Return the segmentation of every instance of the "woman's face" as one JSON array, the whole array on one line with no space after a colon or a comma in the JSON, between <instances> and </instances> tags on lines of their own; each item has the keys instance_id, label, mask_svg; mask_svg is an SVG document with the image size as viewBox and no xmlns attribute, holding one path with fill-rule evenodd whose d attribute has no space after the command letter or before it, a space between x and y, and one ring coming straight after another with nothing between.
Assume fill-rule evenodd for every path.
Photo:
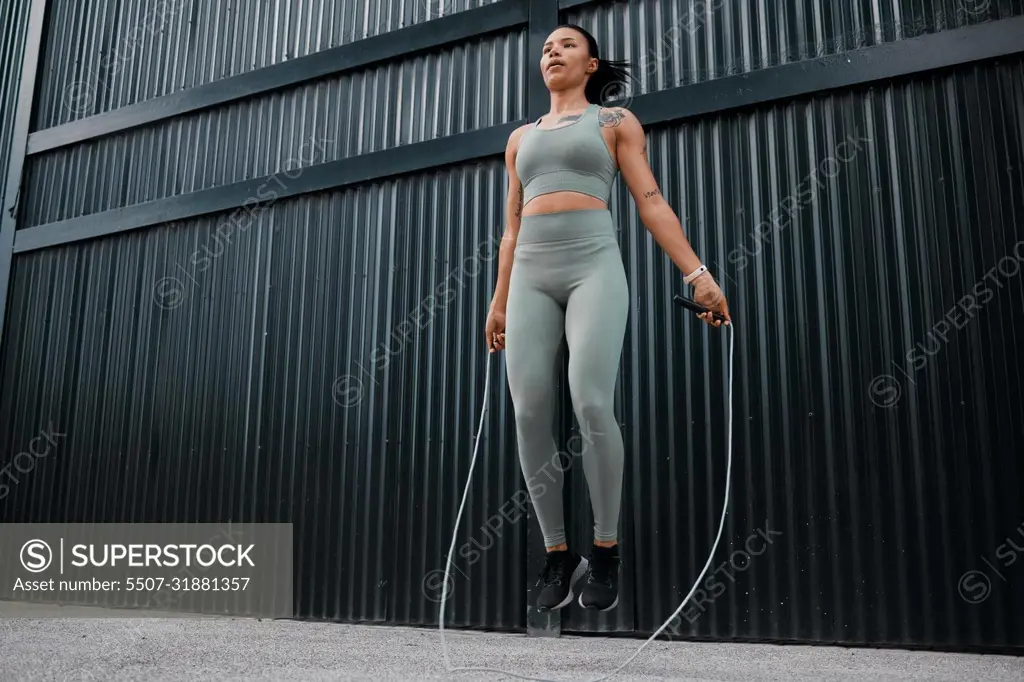
<instances>
[{"instance_id":1,"label":"woman's face","mask_svg":"<svg viewBox=\"0 0 1024 682\"><path fill-rule=\"evenodd\" d=\"M561 90L578 86L597 68L597 61L589 56L588 44L584 36L571 28L559 28L549 36L543 47L540 66L545 83L550 90Z\"/></svg>"}]
</instances>

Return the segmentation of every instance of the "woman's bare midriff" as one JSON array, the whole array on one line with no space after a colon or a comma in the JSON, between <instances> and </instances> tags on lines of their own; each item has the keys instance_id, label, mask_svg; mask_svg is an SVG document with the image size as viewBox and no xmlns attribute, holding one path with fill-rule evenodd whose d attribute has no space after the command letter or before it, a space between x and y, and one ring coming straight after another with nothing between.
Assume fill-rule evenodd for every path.
<instances>
[{"instance_id":1,"label":"woman's bare midriff","mask_svg":"<svg viewBox=\"0 0 1024 682\"><path fill-rule=\"evenodd\" d=\"M570 191L563 191L538 196L527 203L523 210L523 217L534 215L581 210L607 209L606 203L598 198L588 195Z\"/></svg>"}]
</instances>

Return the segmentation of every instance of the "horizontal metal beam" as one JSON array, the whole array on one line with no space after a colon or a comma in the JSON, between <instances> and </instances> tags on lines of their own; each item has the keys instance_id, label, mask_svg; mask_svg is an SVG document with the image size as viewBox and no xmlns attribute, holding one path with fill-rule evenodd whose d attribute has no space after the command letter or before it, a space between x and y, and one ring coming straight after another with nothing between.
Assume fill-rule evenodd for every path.
<instances>
[{"instance_id":1,"label":"horizontal metal beam","mask_svg":"<svg viewBox=\"0 0 1024 682\"><path fill-rule=\"evenodd\" d=\"M14 246L15 253L24 252L237 209L276 202L280 199L364 182L383 177L391 177L503 154L508 138L515 129L527 121L520 120L514 122L303 168L286 169L272 175L53 223L17 231Z\"/></svg>"},{"instance_id":2,"label":"horizontal metal beam","mask_svg":"<svg viewBox=\"0 0 1024 682\"><path fill-rule=\"evenodd\" d=\"M940 33L738 75L638 96L628 106L647 127L840 88L1024 52L1024 16ZM514 129L527 121L523 120L503 125L305 168L298 179L287 182L288 190L277 198L348 185L502 154L508 137ZM14 247L16 253L239 208L275 176L267 177L39 226L17 231Z\"/></svg>"},{"instance_id":3,"label":"horizontal metal beam","mask_svg":"<svg viewBox=\"0 0 1024 682\"><path fill-rule=\"evenodd\" d=\"M849 52L776 66L748 73L665 90L636 97L628 107L645 125L654 125L827 91L1005 56L1024 51L1024 17L1017 17L893 42Z\"/></svg>"},{"instance_id":4,"label":"horizontal metal beam","mask_svg":"<svg viewBox=\"0 0 1024 682\"><path fill-rule=\"evenodd\" d=\"M33 133L28 139L28 154L33 155L193 112L293 86L339 73L420 53L494 32L506 31L526 24L528 20L527 3L523 0L504 0L499 2L421 23L238 75Z\"/></svg>"},{"instance_id":5,"label":"horizontal metal beam","mask_svg":"<svg viewBox=\"0 0 1024 682\"><path fill-rule=\"evenodd\" d=\"M582 5L593 4L604 1L609 1L607 0L558 0L558 9L563 10L577 7Z\"/></svg>"}]
</instances>

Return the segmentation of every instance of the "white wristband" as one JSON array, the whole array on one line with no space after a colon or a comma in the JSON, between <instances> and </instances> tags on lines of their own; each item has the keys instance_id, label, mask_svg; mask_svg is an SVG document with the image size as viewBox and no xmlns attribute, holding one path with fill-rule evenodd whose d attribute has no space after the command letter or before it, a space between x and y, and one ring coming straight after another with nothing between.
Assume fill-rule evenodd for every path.
<instances>
[{"instance_id":1,"label":"white wristband","mask_svg":"<svg viewBox=\"0 0 1024 682\"><path fill-rule=\"evenodd\" d=\"M702 265L694 271L688 275L684 276L684 281L686 284L690 284L698 277L707 271L707 267L704 265Z\"/></svg>"}]
</instances>

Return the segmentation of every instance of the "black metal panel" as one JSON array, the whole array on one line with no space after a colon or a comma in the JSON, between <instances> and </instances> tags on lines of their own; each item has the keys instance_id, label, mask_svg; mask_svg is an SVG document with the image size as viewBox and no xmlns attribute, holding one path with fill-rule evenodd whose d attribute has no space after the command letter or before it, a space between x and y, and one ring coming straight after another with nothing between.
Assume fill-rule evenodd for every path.
<instances>
[{"instance_id":1,"label":"black metal panel","mask_svg":"<svg viewBox=\"0 0 1024 682\"><path fill-rule=\"evenodd\" d=\"M879 46L844 54L843 58L832 57L776 67L751 73L638 96L627 104L646 126L784 99L810 92L843 87L948 66L959 61L969 62L1024 51L1024 17L1017 17ZM428 141L326 164L305 173L301 182L291 183L283 196L338 187L430 167L471 160L502 153L509 133L525 121ZM265 187L272 177L263 178L33 227L16 237L17 252L193 217L242 205L261 185ZM547 92L540 77L527 80L531 98L545 103L531 106L531 120L547 109ZM550 31L530 29L530 54L537 52ZM550 13L550 4L531 12Z\"/></svg>"},{"instance_id":2,"label":"black metal panel","mask_svg":"<svg viewBox=\"0 0 1024 682\"><path fill-rule=\"evenodd\" d=\"M566 12L566 18L589 29L596 36L605 57L628 60L632 67L628 90L635 96L807 61L809 73L828 73L835 67L846 68L844 58L852 51L889 44L1024 14L1024 4L1016 0L931 0L909 3L904 0L875 0L871 2L835 2L831 0L795 0L783 2L734 2L726 0L636 0L598 3ZM886 52L879 52L876 60L886 60Z\"/></svg>"},{"instance_id":3,"label":"black metal panel","mask_svg":"<svg viewBox=\"0 0 1024 682\"><path fill-rule=\"evenodd\" d=\"M240 207L256 207L274 201L307 193L331 189L494 155L503 151L508 136L522 121L512 123L336 161L196 192L21 230L16 235L15 252L24 252L80 240L94 238L214 213Z\"/></svg>"},{"instance_id":4,"label":"black metal panel","mask_svg":"<svg viewBox=\"0 0 1024 682\"><path fill-rule=\"evenodd\" d=\"M526 31L516 30L312 82L95 140L31 158L26 169L26 209L20 229L222 186L252 178L283 175L284 184L306 167L461 134L526 118L521 71ZM279 189L280 181L270 182L269 191Z\"/></svg>"},{"instance_id":5,"label":"black metal panel","mask_svg":"<svg viewBox=\"0 0 1024 682\"><path fill-rule=\"evenodd\" d=\"M396 454L393 536L400 539L392 597L396 622L436 625L446 557L450 547L460 501L469 480L469 494L456 537L446 610L449 625L521 630L525 625L525 547L530 522L526 517L526 497L515 446L514 424L501 356L491 356L489 379L484 372L488 356L483 337L485 317L496 276L507 186L503 162L496 160L472 166L456 167L411 181L385 184L395 190L386 210L395 216L382 267L391 271L391 288L373 306L388 321L385 333L372 339L373 347L347 369L360 380L365 394L388 425L389 446ZM481 417L485 383L489 381L487 413L471 482L469 466Z\"/></svg>"},{"instance_id":6,"label":"black metal panel","mask_svg":"<svg viewBox=\"0 0 1024 682\"><path fill-rule=\"evenodd\" d=\"M503 164L487 163L279 202L241 229L224 231L222 220L204 219L20 255L16 262L11 338L0 361L1 466L51 422L62 435L51 456L37 461L0 502L0 521L238 521L294 523L297 617L403 623L436 623L440 579L468 469L484 386L483 310L495 279L504 191ZM449 623L516 629L524 626L525 580L522 569L526 524L519 510L521 483L501 363L492 364L489 416L454 559Z\"/></svg>"},{"instance_id":7,"label":"black metal panel","mask_svg":"<svg viewBox=\"0 0 1024 682\"><path fill-rule=\"evenodd\" d=\"M365 0L340 2L336 0L241 0L233 4L184 0L52 0L46 45L33 130L40 130L236 76L338 47L505 0Z\"/></svg>"},{"instance_id":8,"label":"black metal panel","mask_svg":"<svg viewBox=\"0 0 1024 682\"><path fill-rule=\"evenodd\" d=\"M18 220L18 207L25 156L25 149L30 123L42 33L47 4L45 0L15 0L0 10L0 16L3 20L3 32L0 36L0 55L4 56L0 78L0 175L0 282L0 349L5 337L5 319L16 229Z\"/></svg>"},{"instance_id":9,"label":"black metal panel","mask_svg":"<svg viewBox=\"0 0 1024 682\"><path fill-rule=\"evenodd\" d=\"M631 100L629 107L646 126L726 111L752 105L772 102L798 96L837 89L1010 55L1024 51L1024 16L907 39L841 54L776 66L770 68L638 96Z\"/></svg>"},{"instance_id":10,"label":"black metal panel","mask_svg":"<svg viewBox=\"0 0 1024 682\"><path fill-rule=\"evenodd\" d=\"M1024 490L1024 363L1016 349L1024 324L1024 130L1024 60L1017 57L879 86L856 89L662 129L649 138L650 156L663 191L729 298L735 325L733 465L729 512L720 547L694 602L672 626L673 638L776 640L952 647L986 645L1024 651L1024 580L1006 543L1018 535ZM618 215L636 308L628 333L632 352L625 362L623 406L634 478L627 494L634 533L627 540L637 572L637 631L651 633L669 617L699 575L718 529L725 476L728 336L676 311L670 298L684 290L677 273L637 222L620 185Z\"/></svg>"},{"instance_id":11,"label":"black metal panel","mask_svg":"<svg viewBox=\"0 0 1024 682\"><path fill-rule=\"evenodd\" d=\"M5 205L7 181L11 149L18 110L18 100L21 89L24 53L26 46L32 0L12 0L0 6L0 88L0 208Z\"/></svg>"},{"instance_id":12,"label":"black metal panel","mask_svg":"<svg viewBox=\"0 0 1024 682\"><path fill-rule=\"evenodd\" d=\"M35 132L29 138L28 154L36 154L208 108L226 104L339 73L438 48L488 33L511 29L527 21L525 2L521 0L504 0L486 6L411 26L232 77L119 108L112 111Z\"/></svg>"}]
</instances>

